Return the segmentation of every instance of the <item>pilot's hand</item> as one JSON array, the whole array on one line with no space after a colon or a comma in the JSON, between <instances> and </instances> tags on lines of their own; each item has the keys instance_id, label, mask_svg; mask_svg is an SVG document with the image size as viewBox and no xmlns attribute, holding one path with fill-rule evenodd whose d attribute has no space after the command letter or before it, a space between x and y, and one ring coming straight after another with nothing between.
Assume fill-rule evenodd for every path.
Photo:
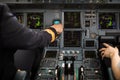
<instances>
[{"instance_id":1,"label":"pilot's hand","mask_svg":"<svg viewBox=\"0 0 120 80\"><path fill-rule=\"evenodd\" d=\"M102 44L106 47L104 48L102 48L98 51L101 51L101 54L102 58L107 57L108 58L112 58L117 55L118 56L119 51L117 47L115 47L115 48L109 45L109 44L104 43Z\"/></svg>"},{"instance_id":2,"label":"pilot's hand","mask_svg":"<svg viewBox=\"0 0 120 80\"><path fill-rule=\"evenodd\" d=\"M56 30L57 34L61 34L63 31L63 25L61 24L55 24L50 27L52 27Z\"/></svg>"}]
</instances>

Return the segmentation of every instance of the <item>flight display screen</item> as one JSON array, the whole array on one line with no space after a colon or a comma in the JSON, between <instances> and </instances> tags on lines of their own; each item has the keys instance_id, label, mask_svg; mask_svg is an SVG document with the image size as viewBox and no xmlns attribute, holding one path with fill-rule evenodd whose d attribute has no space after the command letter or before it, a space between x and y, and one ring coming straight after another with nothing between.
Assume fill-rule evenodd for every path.
<instances>
[{"instance_id":1,"label":"flight display screen","mask_svg":"<svg viewBox=\"0 0 120 80\"><path fill-rule=\"evenodd\" d=\"M56 58L57 54L57 51L47 51L45 55L45 58Z\"/></svg>"},{"instance_id":2,"label":"flight display screen","mask_svg":"<svg viewBox=\"0 0 120 80\"><path fill-rule=\"evenodd\" d=\"M85 48L86 47L94 47L95 45L94 41L92 40L86 40Z\"/></svg>"},{"instance_id":3,"label":"flight display screen","mask_svg":"<svg viewBox=\"0 0 120 80\"><path fill-rule=\"evenodd\" d=\"M99 29L116 29L117 27L116 14L114 13L107 12L109 13L105 12L107 13L104 12L103 13L99 13Z\"/></svg>"},{"instance_id":4,"label":"flight display screen","mask_svg":"<svg viewBox=\"0 0 120 80\"><path fill-rule=\"evenodd\" d=\"M27 18L27 25L32 29L43 29L43 13L28 13Z\"/></svg>"},{"instance_id":5,"label":"flight display screen","mask_svg":"<svg viewBox=\"0 0 120 80\"><path fill-rule=\"evenodd\" d=\"M80 18L80 12L64 12L64 28L80 28L81 27Z\"/></svg>"},{"instance_id":6,"label":"flight display screen","mask_svg":"<svg viewBox=\"0 0 120 80\"><path fill-rule=\"evenodd\" d=\"M81 47L81 42L82 36L81 31L64 31L64 47Z\"/></svg>"},{"instance_id":7,"label":"flight display screen","mask_svg":"<svg viewBox=\"0 0 120 80\"><path fill-rule=\"evenodd\" d=\"M84 57L87 58L96 58L96 52L94 51L84 51Z\"/></svg>"}]
</instances>

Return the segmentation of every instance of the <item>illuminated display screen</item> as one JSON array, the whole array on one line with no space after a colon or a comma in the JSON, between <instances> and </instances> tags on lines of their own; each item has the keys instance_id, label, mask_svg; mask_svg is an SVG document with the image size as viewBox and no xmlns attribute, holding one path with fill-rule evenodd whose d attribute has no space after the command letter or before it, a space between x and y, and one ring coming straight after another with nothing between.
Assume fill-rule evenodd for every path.
<instances>
[{"instance_id":1,"label":"illuminated display screen","mask_svg":"<svg viewBox=\"0 0 120 80\"><path fill-rule=\"evenodd\" d=\"M115 13L99 13L99 29L116 29L117 28L116 17Z\"/></svg>"},{"instance_id":2,"label":"illuminated display screen","mask_svg":"<svg viewBox=\"0 0 120 80\"><path fill-rule=\"evenodd\" d=\"M82 36L81 31L64 31L64 47L80 47L81 45L81 40Z\"/></svg>"},{"instance_id":3,"label":"illuminated display screen","mask_svg":"<svg viewBox=\"0 0 120 80\"><path fill-rule=\"evenodd\" d=\"M15 13L15 15L20 23L23 23L23 17L24 17L22 13Z\"/></svg>"},{"instance_id":4,"label":"illuminated display screen","mask_svg":"<svg viewBox=\"0 0 120 80\"><path fill-rule=\"evenodd\" d=\"M46 58L56 58L57 54L57 51L47 51L45 57Z\"/></svg>"},{"instance_id":5,"label":"illuminated display screen","mask_svg":"<svg viewBox=\"0 0 120 80\"><path fill-rule=\"evenodd\" d=\"M84 51L84 54L85 58L96 58L96 52L94 51Z\"/></svg>"},{"instance_id":6,"label":"illuminated display screen","mask_svg":"<svg viewBox=\"0 0 120 80\"><path fill-rule=\"evenodd\" d=\"M64 15L64 28L80 28L81 27L80 22L80 12L65 12Z\"/></svg>"},{"instance_id":7,"label":"illuminated display screen","mask_svg":"<svg viewBox=\"0 0 120 80\"><path fill-rule=\"evenodd\" d=\"M85 46L86 47L94 47L94 41L92 40L87 40Z\"/></svg>"},{"instance_id":8,"label":"illuminated display screen","mask_svg":"<svg viewBox=\"0 0 120 80\"><path fill-rule=\"evenodd\" d=\"M32 29L43 29L43 13L29 13L27 16L27 25Z\"/></svg>"}]
</instances>

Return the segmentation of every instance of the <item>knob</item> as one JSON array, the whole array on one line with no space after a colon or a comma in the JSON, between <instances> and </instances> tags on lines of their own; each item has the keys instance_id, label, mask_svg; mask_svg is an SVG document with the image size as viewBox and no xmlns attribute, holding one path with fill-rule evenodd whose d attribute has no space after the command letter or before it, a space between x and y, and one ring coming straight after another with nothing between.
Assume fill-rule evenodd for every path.
<instances>
[{"instance_id":1,"label":"knob","mask_svg":"<svg viewBox=\"0 0 120 80\"><path fill-rule=\"evenodd\" d=\"M75 54L75 51L73 50L70 52L73 54Z\"/></svg>"}]
</instances>

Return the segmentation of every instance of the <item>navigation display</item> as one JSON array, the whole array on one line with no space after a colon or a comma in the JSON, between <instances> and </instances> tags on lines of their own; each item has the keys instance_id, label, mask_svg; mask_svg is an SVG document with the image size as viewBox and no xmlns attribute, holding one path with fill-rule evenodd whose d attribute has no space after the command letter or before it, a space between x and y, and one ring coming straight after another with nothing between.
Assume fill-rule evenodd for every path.
<instances>
[{"instance_id":1,"label":"navigation display","mask_svg":"<svg viewBox=\"0 0 120 80\"><path fill-rule=\"evenodd\" d=\"M105 12L107 13L103 12L101 13L99 13L99 29L116 29L117 27L116 14L115 13Z\"/></svg>"},{"instance_id":2,"label":"navigation display","mask_svg":"<svg viewBox=\"0 0 120 80\"><path fill-rule=\"evenodd\" d=\"M35 29L43 29L43 13L28 13L27 18L27 24L30 28Z\"/></svg>"}]
</instances>

